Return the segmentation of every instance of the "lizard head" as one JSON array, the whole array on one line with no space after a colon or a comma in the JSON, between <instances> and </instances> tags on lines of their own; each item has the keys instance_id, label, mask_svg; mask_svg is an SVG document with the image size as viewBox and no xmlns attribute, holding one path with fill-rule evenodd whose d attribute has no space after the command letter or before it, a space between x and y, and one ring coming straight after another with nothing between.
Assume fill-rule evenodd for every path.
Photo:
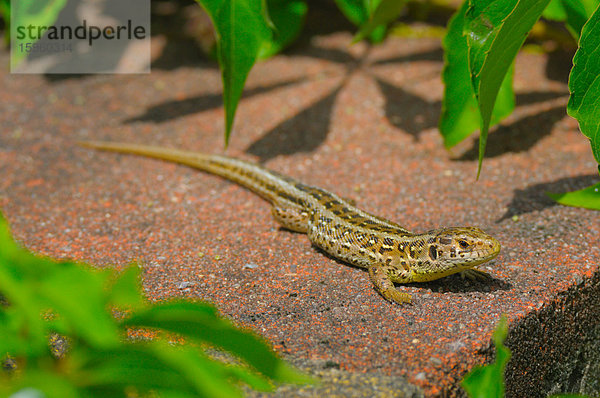
<instances>
[{"instance_id":1,"label":"lizard head","mask_svg":"<svg viewBox=\"0 0 600 398\"><path fill-rule=\"evenodd\" d=\"M415 235L415 240L399 250L404 253L400 258L400 264L404 266L403 260L407 259L411 267L400 274L396 281L401 282L407 281L414 282L422 282L434 280L456 273L472 269L476 266L492 259L497 256L500 250L500 243L494 238L476 227L451 227L432 230L420 235Z\"/></svg>"},{"instance_id":2,"label":"lizard head","mask_svg":"<svg viewBox=\"0 0 600 398\"><path fill-rule=\"evenodd\" d=\"M430 231L431 237L425 252L431 261L439 267L447 269L455 268L460 269L467 269L488 261L497 256L500 250L500 243L494 238L480 229L475 227L451 227Z\"/></svg>"}]
</instances>

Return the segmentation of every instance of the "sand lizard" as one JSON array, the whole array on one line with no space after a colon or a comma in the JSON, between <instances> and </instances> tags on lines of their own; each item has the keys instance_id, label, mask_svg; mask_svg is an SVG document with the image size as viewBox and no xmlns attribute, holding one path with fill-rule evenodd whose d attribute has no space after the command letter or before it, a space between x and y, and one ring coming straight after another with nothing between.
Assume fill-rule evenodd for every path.
<instances>
[{"instance_id":1,"label":"sand lizard","mask_svg":"<svg viewBox=\"0 0 600 398\"><path fill-rule=\"evenodd\" d=\"M500 250L500 244L496 239L476 227L453 227L436 229L419 234L412 233L395 223L360 210L348 201L326 190L304 184L294 179L235 158L159 147L111 142L86 141L79 143L84 146L103 150L141 155L182 164L220 176L237 183L256 193L272 204L272 217L285 228L306 234L312 243L334 257L359 267L366 268L376 291L389 301L398 303L411 302L411 295L396 290L394 283L426 282L459 272L470 277L486 276L486 274L473 268L496 257Z\"/></svg>"}]
</instances>

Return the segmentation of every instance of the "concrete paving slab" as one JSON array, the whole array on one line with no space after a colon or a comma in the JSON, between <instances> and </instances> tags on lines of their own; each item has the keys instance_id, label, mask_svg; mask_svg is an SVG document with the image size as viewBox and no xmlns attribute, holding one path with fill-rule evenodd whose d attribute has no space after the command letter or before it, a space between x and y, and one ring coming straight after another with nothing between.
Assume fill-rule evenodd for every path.
<instances>
[{"instance_id":1,"label":"concrete paving slab","mask_svg":"<svg viewBox=\"0 0 600 398\"><path fill-rule=\"evenodd\" d=\"M471 138L448 153L437 130L443 89L440 78L443 63L439 38L390 38L382 46L350 45L351 33L343 31L317 35L254 68L239 108L230 147L224 152L220 74L212 62L199 59L164 68L159 61L150 75L104 75L55 78L15 75L0 70L0 207L19 241L32 250L57 258L74 258L101 266L124 266L134 259L144 266L144 290L151 301L179 297L212 301L226 316L266 337L285 359L326 378L320 389L282 387L277 396L461 396L458 383L473 366L491 360L490 336L500 316L507 313L510 324L508 343L514 354L508 370L508 396L545 396L548 392L579 391L597 395L600 391L600 280L598 274L600 251L600 213L555 205L543 193L575 190L599 181L589 143L565 112L568 95L566 80L554 80L547 70L569 71L569 57L559 62L544 54L520 53L516 66L517 110L490 137L481 179L475 183L477 140ZM353 199L366 210L398 222L410 230L421 231L442 226L475 225L497 237L503 246L500 257L483 267L494 279L476 283L453 276L434 282L398 287L414 296L414 305L397 306L386 302L372 289L366 272L331 259L310 245L305 236L279 229L264 201L230 182L184 167L138 157L97 152L77 147L74 142L84 139L127 141L226 154L260 162L270 168ZM169 53L173 58L187 49L174 46ZM8 53L2 50L0 63L8 66Z\"/></svg>"}]
</instances>

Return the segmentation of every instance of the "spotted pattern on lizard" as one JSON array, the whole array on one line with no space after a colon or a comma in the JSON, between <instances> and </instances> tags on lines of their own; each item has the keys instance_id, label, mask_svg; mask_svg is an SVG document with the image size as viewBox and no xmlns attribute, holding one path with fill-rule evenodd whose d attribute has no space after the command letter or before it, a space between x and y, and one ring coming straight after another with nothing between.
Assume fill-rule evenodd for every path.
<instances>
[{"instance_id":1,"label":"spotted pattern on lizard","mask_svg":"<svg viewBox=\"0 0 600 398\"><path fill-rule=\"evenodd\" d=\"M469 277L486 277L484 273L473 268L496 257L500 250L500 244L496 239L476 227L455 227L441 228L421 233L413 233L393 222L361 210L335 194L320 188L306 185L294 179L241 160L224 156L205 154L160 147L110 142L87 141L79 143L84 146L103 150L147 156L190 166L222 177L242 185L271 203L273 218L285 228L307 234L310 241L333 257L366 269L376 291L389 301L399 303L411 302L411 295L396 289L393 283L405 283L430 281L460 272Z\"/></svg>"}]
</instances>

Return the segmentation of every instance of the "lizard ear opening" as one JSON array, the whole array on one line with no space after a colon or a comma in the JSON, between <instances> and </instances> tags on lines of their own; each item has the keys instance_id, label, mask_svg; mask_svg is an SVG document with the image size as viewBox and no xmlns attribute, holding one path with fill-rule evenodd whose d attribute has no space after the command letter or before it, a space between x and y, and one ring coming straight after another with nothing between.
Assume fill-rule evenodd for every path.
<instances>
[{"instance_id":1,"label":"lizard ear opening","mask_svg":"<svg viewBox=\"0 0 600 398\"><path fill-rule=\"evenodd\" d=\"M433 245L432 244L429 248L429 256L432 260L436 260L437 258L437 246Z\"/></svg>"}]
</instances>

